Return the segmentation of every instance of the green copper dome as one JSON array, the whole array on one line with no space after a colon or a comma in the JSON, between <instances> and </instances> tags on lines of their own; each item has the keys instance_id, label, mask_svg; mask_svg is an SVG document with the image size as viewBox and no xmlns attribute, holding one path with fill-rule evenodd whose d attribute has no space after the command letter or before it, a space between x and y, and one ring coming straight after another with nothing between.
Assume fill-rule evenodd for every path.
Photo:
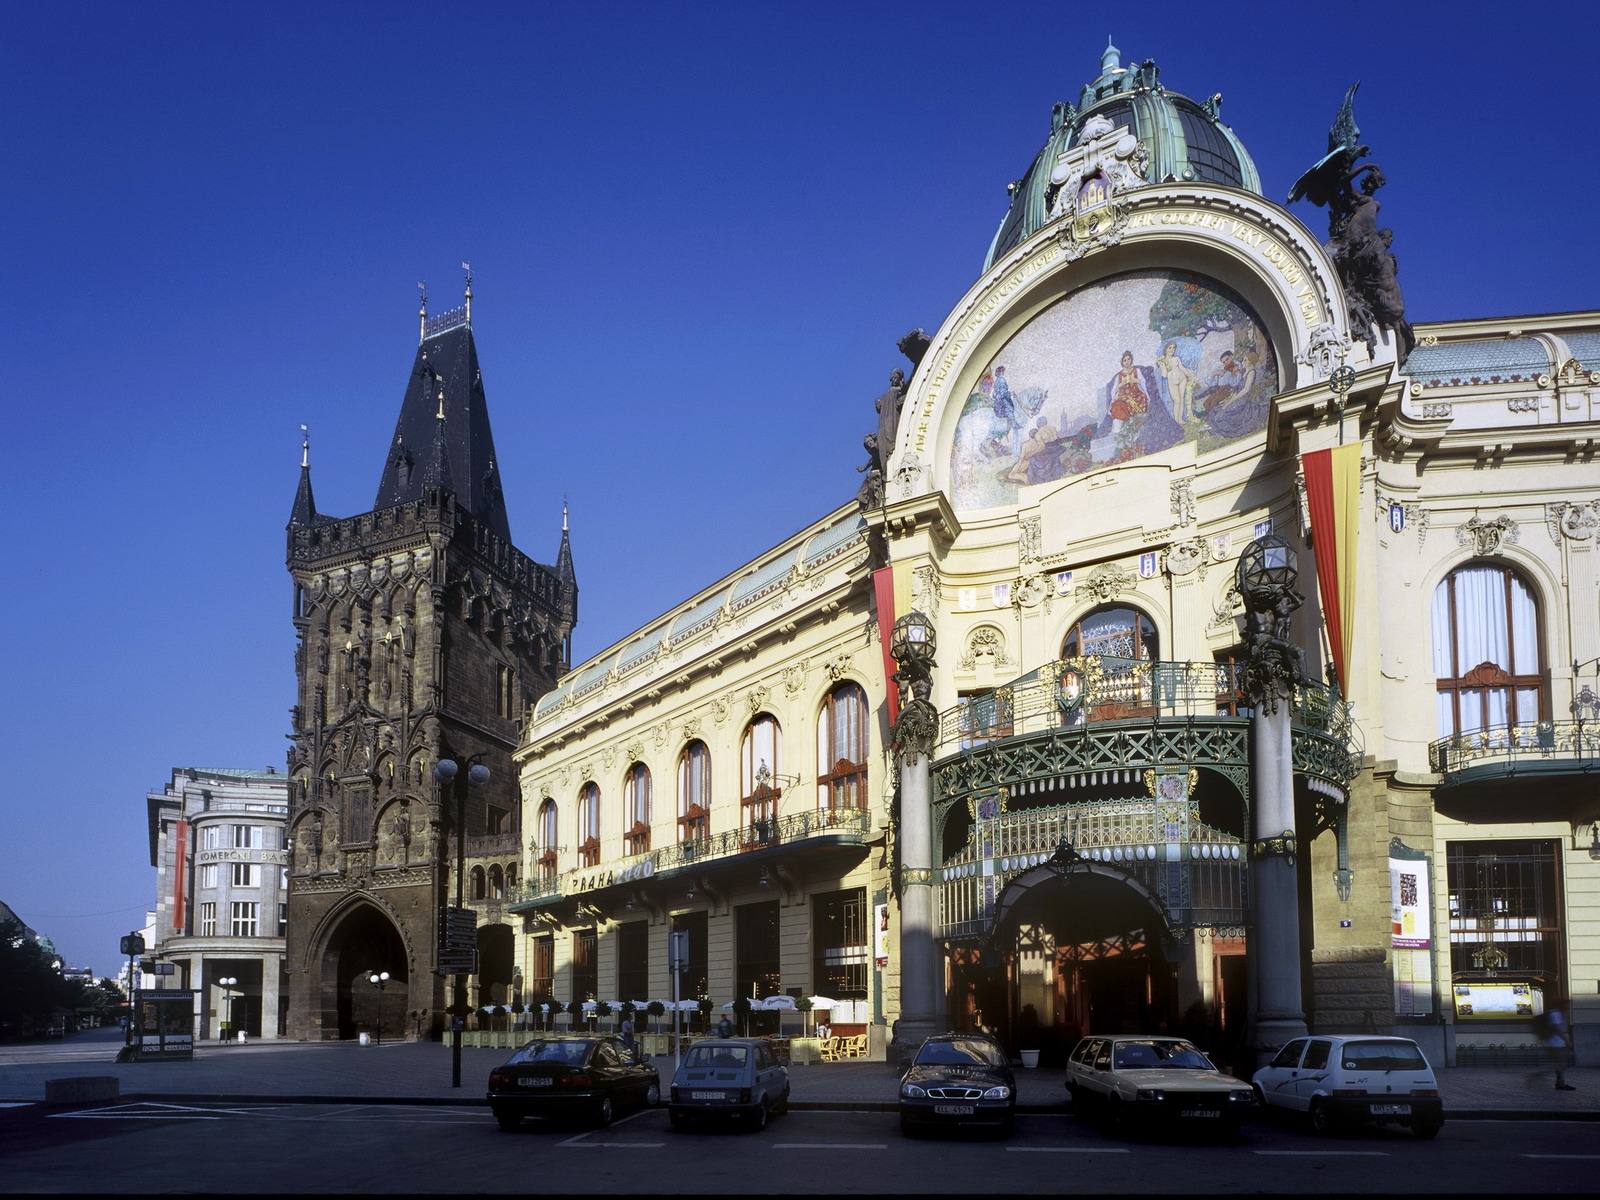
<instances>
[{"instance_id":1,"label":"green copper dome","mask_svg":"<svg viewBox=\"0 0 1600 1200\"><path fill-rule=\"evenodd\" d=\"M1161 86L1158 69L1151 59L1135 67L1122 67L1120 51L1110 44L1102 55L1100 76L1084 87L1076 105L1061 101L1054 107L1051 134L1025 176L1009 186L1011 205L995 236L984 264L985 272L1000 257L1043 227L1049 221L1047 189L1057 155L1077 144L1078 134L1090 116L1102 115L1116 126L1128 126L1149 150L1146 178L1150 183L1203 181L1262 192L1255 165L1230 128L1219 121L1220 93L1201 103Z\"/></svg>"}]
</instances>

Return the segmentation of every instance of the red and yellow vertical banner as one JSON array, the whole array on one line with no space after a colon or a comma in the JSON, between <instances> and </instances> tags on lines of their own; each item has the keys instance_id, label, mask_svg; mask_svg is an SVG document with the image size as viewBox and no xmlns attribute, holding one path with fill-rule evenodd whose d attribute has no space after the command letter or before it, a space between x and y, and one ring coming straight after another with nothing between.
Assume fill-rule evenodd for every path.
<instances>
[{"instance_id":1,"label":"red and yellow vertical banner","mask_svg":"<svg viewBox=\"0 0 1600 1200\"><path fill-rule=\"evenodd\" d=\"M891 724L897 720L899 711L899 695L893 677L897 668L891 650L892 631L897 618L910 610L910 571L906 565L892 565L874 570L873 583L885 677L889 719Z\"/></svg>"},{"instance_id":2,"label":"red and yellow vertical banner","mask_svg":"<svg viewBox=\"0 0 1600 1200\"><path fill-rule=\"evenodd\" d=\"M186 933L186 888L189 875L188 846L189 823L181 820L174 823L173 832L174 861L171 874L173 890L172 904L173 918L173 930L180 935Z\"/></svg>"},{"instance_id":3,"label":"red and yellow vertical banner","mask_svg":"<svg viewBox=\"0 0 1600 1200\"><path fill-rule=\"evenodd\" d=\"M1353 633L1361 482L1360 478L1361 444L1356 443L1302 454L1321 606L1328 632L1330 652L1342 694L1348 696L1349 643Z\"/></svg>"}]
</instances>

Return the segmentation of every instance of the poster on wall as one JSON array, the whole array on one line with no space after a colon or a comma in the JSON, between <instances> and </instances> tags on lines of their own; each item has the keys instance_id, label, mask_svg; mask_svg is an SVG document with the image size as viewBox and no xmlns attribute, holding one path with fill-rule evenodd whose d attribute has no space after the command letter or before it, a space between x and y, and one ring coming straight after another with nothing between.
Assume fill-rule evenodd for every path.
<instances>
[{"instance_id":1,"label":"poster on wall","mask_svg":"<svg viewBox=\"0 0 1600 1200\"><path fill-rule=\"evenodd\" d=\"M1038 313L988 362L962 407L951 450L951 494L959 511L1016 503L1020 489L1131 461L1188 441L1202 451L1263 430L1280 379L1273 349L1258 316L1236 293L1217 281L1181 270L1150 270L1124 273L1077 290Z\"/></svg>"},{"instance_id":2,"label":"poster on wall","mask_svg":"<svg viewBox=\"0 0 1600 1200\"><path fill-rule=\"evenodd\" d=\"M874 925L874 954L876 967L881 970L886 969L889 962L890 933L889 928L889 906L885 903L875 904Z\"/></svg>"},{"instance_id":3,"label":"poster on wall","mask_svg":"<svg viewBox=\"0 0 1600 1200\"><path fill-rule=\"evenodd\" d=\"M1394 1008L1396 1016L1431 1016L1434 1010L1433 949L1431 931L1431 890L1430 865L1425 854L1405 847L1396 841L1391 847L1389 866L1391 885L1391 955L1393 964Z\"/></svg>"}]
</instances>

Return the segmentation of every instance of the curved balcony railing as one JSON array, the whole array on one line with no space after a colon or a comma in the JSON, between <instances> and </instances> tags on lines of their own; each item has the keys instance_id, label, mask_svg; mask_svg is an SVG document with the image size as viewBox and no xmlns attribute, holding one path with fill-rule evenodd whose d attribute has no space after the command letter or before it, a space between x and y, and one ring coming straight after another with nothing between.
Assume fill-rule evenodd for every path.
<instances>
[{"instance_id":1,"label":"curved balcony railing","mask_svg":"<svg viewBox=\"0 0 1600 1200\"><path fill-rule=\"evenodd\" d=\"M987 742L1050 729L1075 728L1109 721L1186 719L1195 717L1249 716L1252 710L1244 686L1244 663L1235 661L1193 663L1098 656L1059 659L978 697L967 700L941 714L939 755L947 754ZM1290 702L1294 723L1347 744L1355 733L1348 706L1332 688L1309 680L1295 688Z\"/></svg>"},{"instance_id":2,"label":"curved balcony railing","mask_svg":"<svg viewBox=\"0 0 1600 1200\"><path fill-rule=\"evenodd\" d=\"M864 843L872 832L872 812L862 807L804 811L752 822L746 826L672 844L641 854L616 858L592 867L569 868L544 879L532 878L511 891L505 907L514 912L607 887L641 882L654 876L707 863L802 842L819 841L856 845Z\"/></svg>"},{"instance_id":3,"label":"curved balcony railing","mask_svg":"<svg viewBox=\"0 0 1600 1200\"><path fill-rule=\"evenodd\" d=\"M1600 723L1580 721L1541 721L1488 727L1437 740L1429 745L1430 768L1433 772L1447 777L1476 767L1500 764L1516 767L1520 771L1546 769L1572 771L1585 760L1593 760L1600 766Z\"/></svg>"}]
</instances>

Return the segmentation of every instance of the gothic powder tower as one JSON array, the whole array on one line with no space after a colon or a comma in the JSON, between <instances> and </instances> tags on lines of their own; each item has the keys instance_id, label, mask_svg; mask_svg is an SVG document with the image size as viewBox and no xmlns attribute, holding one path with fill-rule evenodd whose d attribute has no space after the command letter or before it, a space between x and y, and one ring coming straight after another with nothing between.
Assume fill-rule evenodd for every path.
<instances>
[{"instance_id":1,"label":"gothic powder tower","mask_svg":"<svg viewBox=\"0 0 1600 1200\"><path fill-rule=\"evenodd\" d=\"M473 1003L510 1002L512 931L501 922L498 900L518 879L521 807L512 756L526 711L569 666L571 632L576 620L576 586L565 520L555 567L535 562L512 545L472 328L470 274L464 307L428 319L424 297L420 342L372 511L346 519L316 512L306 454L288 528L288 568L293 578L298 695L292 714L289 898L287 915L288 1035L308 1041L349 1037L361 1030L437 1034L445 1025L449 978L439 975L439 908L455 903L458 871L467 881L464 903L478 911L479 955ZM441 789L433 769L444 758L459 763L456 791ZM466 783L474 765L488 767L488 781ZM368 977L388 972L380 988Z\"/></svg>"}]
</instances>

